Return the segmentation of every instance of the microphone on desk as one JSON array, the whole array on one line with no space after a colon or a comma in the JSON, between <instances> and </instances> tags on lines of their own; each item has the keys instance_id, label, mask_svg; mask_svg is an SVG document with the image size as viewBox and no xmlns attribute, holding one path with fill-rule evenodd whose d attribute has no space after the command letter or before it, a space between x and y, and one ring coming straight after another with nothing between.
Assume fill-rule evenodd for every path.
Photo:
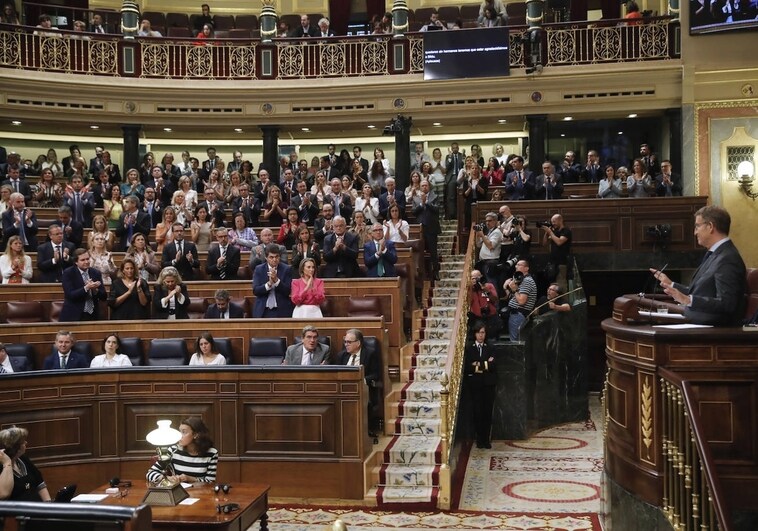
<instances>
[{"instance_id":1,"label":"microphone on desk","mask_svg":"<svg viewBox=\"0 0 758 531\"><path fill-rule=\"evenodd\" d=\"M646 291L651 278L655 279L655 273L661 273L666 269L669 264L667 263L661 268L657 270L653 273L651 273L651 277L647 278L643 287L643 291L639 293L637 309L639 314L640 309L642 308L641 304L641 300L645 298ZM654 300L657 293L658 283L654 282L652 297L653 295L652 300ZM649 324L653 324L652 312L653 308L652 302L649 309Z\"/></svg>"}]
</instances>

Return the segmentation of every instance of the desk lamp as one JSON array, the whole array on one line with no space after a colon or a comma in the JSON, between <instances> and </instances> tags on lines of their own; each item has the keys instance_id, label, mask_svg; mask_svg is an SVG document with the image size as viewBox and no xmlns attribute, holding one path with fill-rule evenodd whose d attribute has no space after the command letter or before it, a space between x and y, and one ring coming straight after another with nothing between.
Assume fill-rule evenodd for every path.
<instances>
[{"instance_id":1,"label":"desk lamp","mask_svg":"<svg viewBox=\"0 0 758 531\"><path fill-rule=\"evenodd\" d=\"M171 427L171 420L157 420L158 427L147 434L146 439L148 443L156 447L157 455L157 462L161 469L165 471L171 467L170 463L171 455L168 451L169 447L177 443L182 437L182 433ZM189 496L185 489L181 486L180 482L173 482L168 479L168 474L164 473L163 479L156 485L149 486L142 503L149 505L162 506L174 506Z\"/></svg>"}]
</instances>

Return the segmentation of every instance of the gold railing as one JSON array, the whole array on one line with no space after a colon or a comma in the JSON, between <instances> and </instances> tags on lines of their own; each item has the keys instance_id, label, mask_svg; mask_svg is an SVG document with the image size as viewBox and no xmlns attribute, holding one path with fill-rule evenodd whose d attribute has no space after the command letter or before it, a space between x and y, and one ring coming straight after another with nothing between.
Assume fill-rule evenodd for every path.
<instances>
[{"instance_id":1,"label":"gold railing","mask_svg":"<svg viewBox=\"0 0 758 531\"><path fill-rule=\"evenodd\" d=\"M35 36L33 27L0 25L0 67L62 73L122 77L186 79L294 79L338 77L386 76L423 73L423 33L408 34L401 40L389 36L365 36L318 39L278 39L264 43L257 39L215 39L199 42L194 39L160 38L124 39L120 36L88 34L51 30ZM645 24L627 25L618 21L584 22L546 25L542 34L543 50L542 64L546 67L572 65L668 60L678 57L678 23L667 17L647 19ZM513 69L526 67L529 56L525 51L526 27L511 27L510 32L510 65Z\"/></svg>"},{"instance_id":2,"label":"gold railing","mask_svg":"<svg viewBox=\"0 0 758 531\"><path fill-rule=\"evenodd\" d=\"M452 479L450 466L462 386L463 361L468 325L468 310L469 306L468 281L474 262L475 238L470 238L465 255L463 270L461 277L462 281L457 296L457 304L453 327L452 338L447 355L446 371L442 379L443 388L441 396L441 412L442 424L441 428L442 450L442 465L440 475L440 509L450 509L452 489Z\"/></svg>"},{"instance_id":3,"label":"gold railing","mask_svg":"<svg viewBox=\"0 0 758 531\"><path fill-rule=\"evenodd\" d=\"M688 382L682 380L664 369L660 369L663 412L662 417L662 452L664 460L663 480L664 478L663 510L674 530L701 531L711 530L730 531L730 523L708 444L703 435L697 405Z\"/></svg>"}]
</instances>

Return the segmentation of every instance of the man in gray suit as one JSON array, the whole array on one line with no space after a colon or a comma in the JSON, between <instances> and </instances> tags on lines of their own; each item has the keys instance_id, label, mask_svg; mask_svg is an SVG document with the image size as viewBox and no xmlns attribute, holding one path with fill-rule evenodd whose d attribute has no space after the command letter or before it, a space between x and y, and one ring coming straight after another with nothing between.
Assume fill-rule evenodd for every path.
<instances>
[{"instance_id":1,"label":"man in gray suit","mask_svg":"<svg viewBox=\"0 0 758 531\"><path fill-rule=\"evenodd\" d=\"M654 276L660 283L665 293L684 306L684 315L691 322L699 324L722 325L738 325L744 317L745 305L745 295L747 290L745 265L737 249L728 237L731 221L729 213L723 208L712 205L703 207L695 213L694 233L699 245L708 249L699 268L695 272L689 286L670 281L669 277L658 270L650 269Z\"/></svg>"},{"instance_id":2,"label":"man in gray suit","mask_svg":"<svg viewBox=\"0 0 758 531\"><path fill-rule=\"evenodd\" d=\"M303 327L302 336L302 342L289 347L286 352L283 365L301 366L308 365L325 365L330 364L330 360L329 347L318 342L319 333L317 327L310 325Z\"/></svg>"}]
</instances>

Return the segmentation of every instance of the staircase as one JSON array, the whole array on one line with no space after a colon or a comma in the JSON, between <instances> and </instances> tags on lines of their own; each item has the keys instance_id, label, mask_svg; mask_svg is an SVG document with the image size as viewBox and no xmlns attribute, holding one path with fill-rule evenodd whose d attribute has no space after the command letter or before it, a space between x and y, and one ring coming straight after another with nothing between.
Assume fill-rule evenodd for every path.
<instances>
[{"instance_id":1,"label":"staircase","mask_svg":"<svg viewBox=\"0 0 758 531\"><path fill-rule=\"evenodd\" d=\"M439 255L441 259L440 280L432 283L425 282L422 298L424 309L414 313L412 332L412 347L401 361L401 382L395 386L387 401L389 405L386 418L391 419L385 424L391 438L383 452L381 463L374 472L378 479L376 494L378 507L383 509L423 511L436 510L439 493L439 473L442 462L441 444L440 389L439 379L445 370L448 347L452 337L454 319L463 266L463 255L452 255L456 234L455 222L444 222L438 243Z\"/></svg>"}]
</instances>

